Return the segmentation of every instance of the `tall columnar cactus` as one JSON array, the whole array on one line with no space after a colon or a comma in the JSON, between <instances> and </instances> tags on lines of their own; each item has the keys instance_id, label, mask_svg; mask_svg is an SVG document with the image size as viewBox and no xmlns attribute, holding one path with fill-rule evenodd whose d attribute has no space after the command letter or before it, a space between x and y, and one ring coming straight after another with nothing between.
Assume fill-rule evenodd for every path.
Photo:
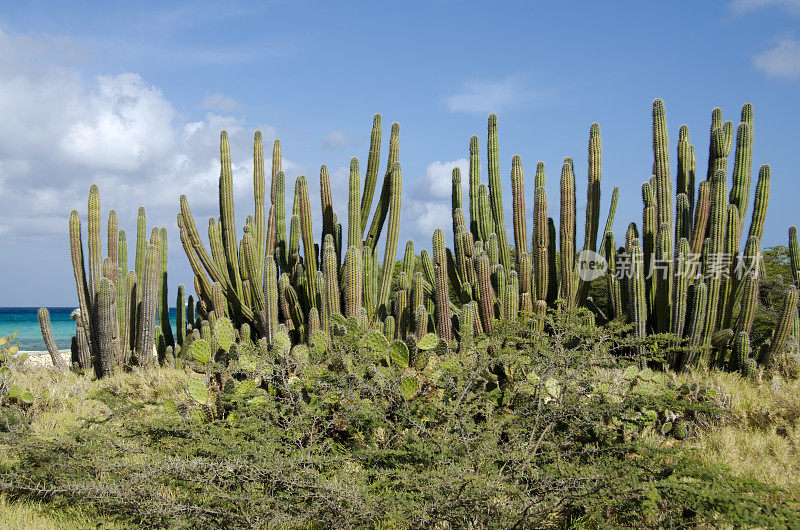
<instances>
[{"instance_id":1,"label":"tall columnar cactus","mask_svg":"<svg viewBox=\"0 0 800 530\"><path fill-rule=\"evenodd\" d=\"M154 340L157 305L159 264L159 250L157 245L150 244L147 248L144 270L144 279L142 289L142 299L139 303L138 309L135 352L137 362L141 365L146 367L152 365L152 351Z\"/></svg>"},{"instance_id":2,"label":"tall columnar cactus","mask_svg":"<svg viewBox=\"0 0 800 530\"><path fill-rule=\"evenodd\" d=\"M755 192L752 218L748 234L748 238L755 237L760 241L762 237L769 199L770 177L770 165L763 165L760 169Z\"/></svg>"},{"instance_id":3,"label":"tall columnar cactus","mask_svg":"<svg viewBox=\"0 0 800 530\"><path fill-rule=\"evenodd\" d=\"M688 345L689 349L682 353L679 364L679 369L684 370L693 365L694 365L702 347L703 333L706 317L706 311L708 299L707 285L703 282L692 284L690 290L688 304L687 322L688 324L686 336L688 340Z\"/></svg>"},{"instance_id":4,"label":"tall columnar cactus","mask_svg":"<svg viewBox=\"0 0 800 530\"><path fill-rule=\"evenodd\" d=\"M66 363L60 354L56 345L52 330L49 312L47 308L40 308L38 311L38 318L44 342L53 364L57 368L62 370L66 368Z\"/></svg>"},{"instance_id":5,"label":"tall columnar cactus","mask_svg":"<svg viewBox=\"0 0 800 530\"><path fill-rule=\"evenodd\" d=\"M345 257L345 264L346 278L344 282L345 298L345 317L350 318L358 318L361 310L363 281L362 276L363 272L362 267L362 254L356 246L349 247Z\"/></svg>"},{"instance_id":6,"label":"tall columnar cactus","mask_svg":"<svg viewBox=\"0 0 800 530\"><path fill-rule=\"evenodd\" d=\"M348 239L347 241L348 247L355 246L360 252L362 243L361 239L362 235L360 200L360 172L358 159L354 156L350 161L349 199L348 208Z\"/></svg>"},{"instance_id":7,"label":"tall columnar cactus","mask_svg":"<svg viewBox=\"0 0 800 530\"><path fill-rule=\"evenodd\" d=\"M395 293L394 308L394 318L396 322L396 333L395 338L399 340L405 340L407 332L410 326L409 287L409 281L404 271L400 271L398 275L398 288Z\"/></svg>"},{"instance_id":8,"label":"tall columnar cactus","mask_svg":"<svg viewBox=\"0 0 800 530\"><path fill-rule=\"evenodd\" d=\"M185 290L185 286L181 283L177 289L176 312L176 345L181 348L188 344L186 340L186 332L187 320Z\"/></svg>"},{"instance_id":9,"label":"tall columnar cactus","mask_svg":"<svg viewBox=\"0 0 800 530\"><path fill-rule=\"evenodd\" d=\"M308 302L311 306L316 306L316 297L315 278L318 267L313 237L310 201L305 176L299 176L296 181L296 197L299 203L300 221L304 253L304 266L306 274L305 280L306 280L305 286ZM358 168L356 163L356 173ZM361 247L357 247L359 251Z\"/></svg>"},{"instance_id":10,"label":"tall columnar cactus","mask_svg":"<svg viewBox=\"0 0 800 530\"><path fill-rule=\"evenodd\" d=\"M326 280L327 297L330 314L341 314L340 290L339 286L337 262L336 257L336 252L332 236L326 236L323 250L323 270Z\"/></svg>"},{"instance_id":11,"label":"tall columnar cactus","mask_svg":"<svg viewBox=\"0 0 800 530\"><path fill-rule=\"evenodd\" d=\"M238 247L235 224L232 173L230 151L227 132L223 131L220 136L220 151L221 169L219 183L220 223L223 246L227 262L229 276L238 297L243 298L242 283L239 266Z\"/></svg>"},{"instance_id":12,"label":"tall columnar cactus","mask_svg":"<svg viewBox=\"0 0 800 530\"><path fill-rule=\"evenodd\" d=\"M646 336L647 324L647 308L645 282L644 259L643 261L642 250L638 239L634 238L628 248L628 252L631 257L631 277L629 281L628 305L629 311L629 319L634 325L634 332L636 337L643 340ZM645 351L641 344L638 349L640 355Z\"/></svg>"},{"instance_id":13,"label":"tall columnar cactus","mask_svg":"<svg viewBox=\"0 0 800 530\"><path fill-rule=\"evenodd\" d=\"M789 253L789 259L790 271L793 284L800 289L800 244L798 241L798 234L796 226L790 226L788 233L789 241L788 249Z\"/></svg>"},{"instance_id":14,"label":"tall columnar cactus","mask_svg":"<svg viewBox=\"0 0 800 530\"><path fill-rule=\"evenodd\" d=\"M586 213L583 250L589 250L593 252L597 250L597 238L599 223L601 187L601 141L599 125L594 122L590 128L590 133L588 153L588 176ZM585 303L589 288L589 283L581 280L578 287L578 299L581 304Z\"/></svg>"},{"instance_id":15,"label":"tall columnar cactus","mask_svg":"<svg viewBox=\"0 0 800 530\"><path fill-rule=\"evenodd\" d=\"M481 234L479 226L478 193L480 185L480 164L479 141L477 136L473 135L470 139L469 150L469 173L468 192L470 220L470 229L475 240L480 239Z\"/></svg>"},{"instance_id":16,"label":"tall columnar cactus","mask_svg":"<svg viewBox=\"0 0 800 530\"><path fill-rule=\"evenodd\" d=\"M694 148L691 143L689 137L689 128L685 125L681 125L679 133L679 137L677 151L677 184L676 191L679 196L684 194L687 200L689 217L691 220L694 207L695 177L694 168Z\"/></svg>"},{"instance_id":17,"label":"tall columnar cactus","mask_svg":"<svg viewBox=\"0 0 800 530\"><path fill-rule=\"evenodd\" d=\"M381 125L381 114L375 114L373 118L373 123L370 141L370 146L364 185L364 192L361 198L361 208L360 225L362 233L359 237L359 240L363 234L363 229L366 227L371 209L379 169L381 136L382 132Z\"/></svg>"},{"instance_id":18,"label":"tall columnar cactus","mask_svg":"<svg viewBox=\"0 0 800 530\"><path fill-rule=\"evenodd\" d=\"M112 308L114 293L110 280L103 278L99 283L96 297L97 301L98 328L97 341L97 351L98 359L97 372L99 377L109 376L115 374L115 354L113 349L112 312Z\"/></svg>"},{"instance_id":19,"label":"tall columnar cactus","mask_svg":"<svg viewBox=\"0 0 800 530\"><path fill-rule=\"evenodd\" d=\"M487 332L491 332L493 328L492 322L495 318L493 293L490 276L490 264L488 256L484 253L480 253L475 256L475 267L477 278L477 294L479 306L479 313L483 330Z\"/></svg>"},{"instance_id":20,"label":"tall columnar cactus","mask_svg":"<svg viewBox=\"0 0 800 530\"><path fill-rule=\"evenodd\" d=\"M169 316L168 283L168 271L167 232L166 228L162 227L159 232L160 256L159 283L158 323L161 328L166 345L174 348L175 342L170 323Z\"/></svg>"},{"instance_id":21,"label":"tall columnar cactus","mask_svg":"<svg viewBox=\"0 0 800 530\"><path fill-rule=\"evenodd\" d=\"M129 351L135 341L135 330L142 324L137 309L143 299L143 288L135 271L128 271L127 258L127 243L124 230L119 230L116 212L112 210L109 214L107 229L108 256L100 262L100 201L97 186L91 186L88 204L90 227L89 233L90 253L88 261L84 262L79 213L73 211L70 216L70 245L80 313L76 318L76 337L74 342L78 347L78 367L84 371L93 367L100 376L111 373L112 365L118 367L127 362ZM137 254L143 254L140 249L148 247L144 209L140 207L137 225ZM152 296L153 311L157 311L162 260L161 250L155 258L156 271L153 276L155 292ZM166 247L166 230L154 228L151 238L156 248ZM143 274L145 259L137 255L137 263ZM94 280L94 296L89 292ZM102 282L103 297L99 297ZM153 336L151 332L150 343L152 347ZM87 266L90 279L87 280ZM169 339L173 340L170 332Z\"/></svg>"},{"instance_id":22,"label":"tall columnar cactus","mask_svg":"<svg viewBox=\"0 0 800 530\"><path fill-rule=\"evenodd\" d=\"M689 241L683 236L679 241L675 252L674 269L674 283L672 292L672 296L669 331L679 338L684 336L688 299L688 293L691 277L691 267ZM677 369L677 359L671 355L671 364L673 369Z\"/></svg>"},{"instance_id":23,"label":"tall columnar cactus","mask_svg":"<svg viewBox=\"0 0 800 530\"><path fill-rule=\"evenodd\" d=\"M671 226L665 222L660 226L657 237L655 258L658 266L653 268L656 276L656 305L655 309L656 321L656 330L661 333L669 333L672 319L672 302L673 276L674 266L672 256L672 233Z\"/></svg>"},{"instance_id":24,"label":"tall columnar cactus","mask_svg":"<svg viewBox=\"0 0 800 530\"><path fill-rule=\"evenodd\" d=\"M711 199L711 187L710 182L706 180L700 183L698 188L697 201L695 208L691 244L691 249L694 254L698 254L701 252L706 233L710 211Z\"/></svg>"},{"instance_id":25,"label":"tall columnar cactus","mask_svg":"<svg viewBox=\"0 0 800 530\"><path fill-rule=\"evenodd\" d=\"M733 173L733 182L730 194L729 203L737 207L740 215L739 224L743 226L747 211L751 183L752 169L753 128L752 123L744 122L745 109L743 109L743 120L739 125L737 131L735 158Z\"/></svg>"},{"instance_id":26,"label":"tall columnar cactus","mask_svg":"<svg viewBox=\"0 0 800 530\"><path fill-rule=\"evenodd\" d=\"M526 256L528 251L527 242L526 210L524 186L524 174L521 159L518 154L512 158L512 170L511 175L513 215L513 227L515 247L515 256L516 268L519 272L523 267L521 262Z\"/></svg>"},{"instance_id":27,"label":"tall columnar cactus","mask_svg":"<svg viewBox=\"0 0 800 530\"><path fill-rule=\"evenodd\" d=\"M534 198L533 225L533 241L532 245L533 249L533 285L531 290L535 295L536 300L546 300L548 295L549 267L548 255L549 249L549 231L547 219L547 201L544 186L536 187Z\"/></svg>"},{"instance_id":28,"label":"tall columnar cactus","mask_svg":"<svg viewBox=\"0 0 800 530\"><path fill-rule=\"evenodd\" d=\"M101 218L99 194L98 187L93 184L90 189L88 204L88 240L89 262L89 294L93 299L96 295L101 277L101 239L100 232Z\"/></svg>"},{"instance_id":29,"label":"tall columnar cactus","mask_svg":"<svg viewBox=\"0 0 800 530\"><path fill-rule=\"evenodd\" d=\"M433 238L434 264L437 329L439 336L448 342L452 341L452 329L447 268L447 262L444 258L445 253L444 250L445 246L444 235L441 229L437 228L434 232Z\"/></svg>"},{"instance_id":30,"label":"tall columnar cactus","mask_svg":"<svg viewBox=\"0 0 800 530\"><path fill-rule=\"evenodd\" d=\"M704 334L707 345L715 329L723 272L717 262L724 251L725 219L727 208L727 197L725 177L720 170L711 179L711 208L709 218L709 233L710 247L707 255L704 260L705 273L709 278L708 300L706 324Z\"/></svg>"},{"instance_id":31,"label":"tall columnar cactus","mask_svg":"<svg viewBox=\"0 0 800 530\"><path fill-rule=\"evenodd\" d=\"M575 269L575 208L576 204L575 193L575 179L571 158L566 158L562 166L560 186L560 250L559 254L561 277L561 298L565 300L567 311L574 309L576 301L575 297L576 277L573 273Z\"/></svg>"},{"instance_id":32,"label":"tall columnar cactus","mask_svg":"<svg viewBox=\"0 0 800 530\"><path fill-rule=\"evenodd\" d=\"M654 159L655 191L657 206L657 222L660 227L664 222L672 226L672 189L670 176L669 150L665 108L662 100L656 99L653 103L652 113L653 121L653 147Z\"/></svg>"},{"instance_id":33,"label":"tall columnar cactus","mask_svg":"<svg viewBox=\"0 0 800 530\"><path fill-rule=\"evenodd\" d=\"M374 214L372 222L364 240L366 244L370 245L374 252L378 242L382 228L390 209L394 196L394 169L399 159L399 123L393 123L391 129L388 158L387 163L387 170L384 180L378 204ZM397 199L399 202L399 191Z\"/></svg>"},{"instance_id":34,"label":"tall columnar cactus","mask_svg":"<svg viewBox=\"0 0 800 530\"><path fill-rule=\"evenodd\" d=\"M792 285L786 292L781 312L777 324L770 341L769 347L764 349L759 356L758 363L768 369L772 367L777 355L783 351L790 332L793 320L797 318L798 306L798 289Z\"/></svg>"},{"instance_id":35,"label":"tall columnar cactus","mask_svg":"<svg viewBox=\"0 0 800 530\"><path fill-rule=\"evenodd\" d=\"M266 186L264 164L262 134L260 130L254 133L253 166L254 200L255 206L254 213L255 231L253 236L257 246L256 253L258 260L256 269L258 270L258 280L260 280L265 252L266 232L267 223L265 207L265 188Z\"/></svg>"},{"instance_id":36,"label":"tall columnar cactus","mask_svg":"<svg viewBox=\"0 0 800 530\"><path fill-rule=\"evenodd\" d=\"M500 256L500 263L509 271L511 267L509 246L506 231L502 201L501 178L499 164L499 148L497 124L497 115L491 114L488 120L488 140L487 144L488 154L488 170L489 190L492 215L496 234L497 233Z\"/></svg>"},{"instance_id":37,"label":"tall columnar cactus","mask_svg":"<svg viewBox=\"0 0 800 530\"><path fill-rule=\"evenodd\" d=\"M391 183L389 200L388 225L381 282L377 306L379 316L388 315L388 305L393 271L395 263L397 246L397 240L399 236L399 225L401 200L402 178L400 164L396 162L395 163L391 173Z\"/></svg>"}]
</instances>

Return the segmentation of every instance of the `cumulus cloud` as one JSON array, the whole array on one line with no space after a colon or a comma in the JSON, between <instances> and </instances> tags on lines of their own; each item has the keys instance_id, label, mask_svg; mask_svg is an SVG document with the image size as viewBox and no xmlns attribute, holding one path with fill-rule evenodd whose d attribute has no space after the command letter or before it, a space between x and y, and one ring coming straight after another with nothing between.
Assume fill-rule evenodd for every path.
<instances>
[{"instance_id":1,"label":"cumulus cloud","mask_svg":"<svg viewBox=\"0 0 800 530\"><path fill-rule=\"evenodd\" d=\"M800 40L786 39L782 39L775 48L760 53L753 56L752 60L754 68L763 72L770 77L777 77L789 79L797 79L800 75Z\"/></svg>"},{"instance_id":2,"label":"cumulus cloud","mask_svg":"<svg viewBox=\"0 0 800 530\"><path fill-rule=\"evenodd\" d=\"M160 90L135 73L83 77L72 60L81 53L70 49L71 42L8 34L0 28L0 196L4 206L0 211L0 230L4 243L29 256L41 255L44 248L55 249L58 264L69 262L66 246L67 221L70 210L77 209L85 220L89 184L98 184L104 217L111 207L118 211L121 228L128 229L128 242L133 242L137 207L146 207L148 226L167 226L169 233L172 279L190 283L176 228L179 195L186 193L201 231L206 218L218 215L217 190L219 171L219 131L228 130L232 152L236 202L247 207L236 209L243 217L252 210L252 129L240 119L221 112L208 112L204 118L193 122L182 118ZM8 267L24 281L34 271L7 264L1 271L10 278ZM289 160L282 161L290 183L303 168ZM277 132L272 126L262 126L265 145L270 145ZM61 300L65 302L69 286L59 286ZM237 220L237 226L243 226L244 218ZM272 149L265 149L268 159Z\"/></svg>"},{"instance_id":3,"label":"cumulus cloud","mask_svg":"<svg viewBox=\"0 0 800 530\"><path fill-rule=\"evenodd\" d=\"M214 93L205 97L201 103L201 108L212 111L232 112L241 108L240 103L234 99L218 93Z\"/></svg>"},{"instance_id":4,"label":"cumulus cloud","mask_svg":"<svg viewBox=\"0 0 800 530\"><path fill-rule=\"evenodd\" d=\"M477 113L481 114L501 111L529 104L535 101L539 94L527 87L523 81L516 77L511 76L504 79L491 81L475 80L463 83L462 91L444 98L443 102L448 110L452 112Z\"/></svg>"},{"instance_id":5,"label":"cumulus cloud","mask_svg":"<svg viewBox=\"0 0 800 530\"><path fill-rule=\"evenodd\" d=\"M466 196L466 192L468 184L468 168L469 164L466 157L451 161L435 161L429 164L424 173L415 180L411 187L411 191L404 199L401 224L410 232L407 236L419 242L429 241L433 232L437 227L443 228L447 237L451 237L452 216L451 203L452 181L452 172L455 167L460 168L462 176L462 196Z\"/></svg>"},{"instance_id":6,"label":"cumulus cloud","mask_svg":"<svg viewBox=\"0 0 800 530\"><path fill-rule=\"evenodd\" d=\"M733 0L729 5L730 10L737 15L741 15L756 10L769 7L778 7L792 13L800 13L800 0Z\"/></svg>"}]
</instances>

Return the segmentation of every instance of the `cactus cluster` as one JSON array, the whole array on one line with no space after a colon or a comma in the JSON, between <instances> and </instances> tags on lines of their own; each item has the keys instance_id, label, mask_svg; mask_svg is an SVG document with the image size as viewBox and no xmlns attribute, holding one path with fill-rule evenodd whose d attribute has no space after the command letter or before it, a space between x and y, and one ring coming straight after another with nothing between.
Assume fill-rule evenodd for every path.
<instances>
[{"instance_id":1,"label":"cactus cluster","mask_svg":"<svg viewBox=\"0 0 800 530\"><path fill-rule=\"evenodd\" d=\"M392 299L394 270L399 232L401 186L402 179L398 156L399 125L392 124L385 174L378 202L368 229L367 222L371 212L380 164L381 144L381 117L374 116L367 166L363 181L358 158L351 159L346 236L334 208L328 170L324 165L320 170L320 189L322 224L320 241L314 242L307 178L301 175L296 179L288 232L286 228L286 179L281 167L281 147L278 140L273 145L270 203L266 204L263 146L261 131L255 133L253 187L254 215L249 216L240 235L235 228L230 150L227 134L223 131L220 139L221 169L219 183L220 216L209 220L209 252L201 239L186 196L181 196L178 223L182 242L194 274L199 318L213 321L221 317L227 318L238 327L247 324L251 340L265 338L271 344L279 330L286 329L294 343L309 341L316 332L330 334L332 323L339 316L354 320L363 327L386 327L386 320L395 317L397 302ZM387 228L381 267L377 245L385 224Z\"/></svg>"},{"instance_id":2,"label":"cactus cluster","mask_svg":"<svg viewBox=\"0 0 800 530\"><path fill-rule=\"evenodd\" d=\"M613 228L618 192L615 187L604 231L599 233L601 166L600 126L592 124L589 131L587 199L583 251L600 252L606 262L605 282L608 306L600 309L589 296L590 283L578 274L575 179L572 158L566 158L561 168L559 230L548 214L544 163L537 163L534 186L531 246L529 251L522 160L517 154L512 158L511 181L513 205L514 249L510 248L505 236L498 169L498 132L496 115L489 116L487 151L489 172L488 187L480 182L479 138L473 136L469 145L469 227L464 217L460 186L460 170L454 170L452 204L454 253L447 249L438 252L455 257L449 283L464 305L477 302L473 329L465 330L455 321L456 337L492 329L495 318L513 318L520 313L559 307L569 312L580 306L590 309L600 321L621 320L633 324L633 333L640 338L656 333L672 333L673 341L665 345L666 364L675 371L699 363L751 372L755 362L769 366L775 352L782 351L788 339L797 342L796 291L788 291L780 321L763 352L751 360L746 338L752 326L758 295L760 248L769 195L770 167L764 164L759 171L748 234L742 243L750 192L753 142L753 109L749 103L743 108L735 142L732 188L728 190L727 159L734 144L732 122L723 123L720 109L713 110L707 177L695 187L695 157L687 126L680 127L677 151L677 188L673 190L665 107L657 98L652 107L653 173L641 190L644 202L642 224L629 223L624 245L616 249ZM794 287L800 288L800 255L795 228L789 231Z\"/></svg>"},{"instance_id":3,"label":"cactus cluster","mask_svg":"<svg viewBox=\"0 0 800 530\"><path fill-rule=\"evenodd\" d=\"M88 257L84 253L80 216L76 209L72 211L69 220L69 236L72 262L79 308L72 316L76 323L76 334L72 342L72 365L79 370L94 370L99 377L113 374L134 364L146 367L153 363L153 349L155 345L161 359L176 348L180 348L186 330L178 325L178 343L174 338L169 318L167 283L167 233L165 228L153 228L148 240L144 207L138 210L134 270L128 270L127 240L125 231L119 229L116 210L109 211L107 225L107 255L103 258L101 246L101 213L99 191L95 184L89 190L87 238ZM45 307L39 310L39 319L44 340L55 366L64 367L53 340L49 314ZM182 285L179 289L179 301L183 295L184 290Z\"/></svg>"},{"instance_id":4,"label":"cactus cluster","mask_svg":"<svg viewBox=\"0 0 800 530\"><path fill-rule=\"evenodd\" d=\"M317 332L329 335L340 321L348 318L363 329L382 332L387 340L415 341L433 332L446 348L463 350L476 334L492 331L497 321L531 313L540 324L548 308L574 312L579 306L590 309L598 322L628 321L638 338L657 333L673 334L665 349L666 364L676 371L700 363L746 371L757 361L767 365L788 339L796 340L796 321L781 319L768 348L751 360L747 336L753 323L761 272L757 266L769 194L769 165L760 169L754 200L750 199L753 135L753 106L745 104L736 137L732 184L728 190L727 161L734 143L732 123L723 121L720 109L713 110L707 178L696 185L694 148L685 125L679 129L674 190L664 102L655 99L652 110L653 175L643 186L643 223L628 223L623 246L615 247L614 222L619 190L614 188L604 229L600 233L601 141L599 124L592 124L589 131L584 242L580 254L576 240L576 185L573 158L565 158L561 168L558 226L548 211L544 163L538 162L535 171L530 234L526 217L525 181L521 157L512 157L512 238L506 234L501 184L498 121L494 114L488 120L486 151L488 184L482 183L479 137L470 138L467 206L461 191L461 169L452 172L452 248L447 248L441 228L433 233L431 255L426 249L415 255L414 242L407 242L400 270L395 273L400 213L401 175L398 159L399 125L392 125L384 177L376 208L372 211L381 154L381 116L374 117L366 172L362 181L359 160L353 157L350 166L346 242L332 200L328 170L323 165L320 172L322 226L320 242L314 242L306 177L297 177L287 236L285 186L279 141L273 147L270 202L267 206L261 132L255 134L253 187L254 212L239 235L234 226L231 162L227 134L221 134L220 216L209 220L209 253L200 238L185 195L181 197L178 221L183 245L195 276L198 318L229 317L235 325L248 324L252 340L264 337L271 342L279 329L285 329L295 344L306 342ZM608 305L599 308L590 295L593 284L578 272L580 264L596 251L608 264L602 282L607 292ZM790 233L796 287L800 287L800 254L795 230ZM741 245L749 203L753 204L748 234ZM384 256L379 260L377 245L386 224ZM788 315L796 308L790 291L784 312Z\"/></svg>"},{"instance_id":5,"label":"cactus cluster","mask_svg":"<svg viewBox=\"0 0 800 530\"><path fill-rule=\"evenodd\" d=\"M481 143L476 135L469 140L468 203L462 195L460 168L452 170L452 248L447 246L443 230L435 229L430 253L407 241L402 262L397 262L402 183L398 124L392 124L386 161L381 165L381 115L374 116L365 173L357 158L351 159L345 233L333 204L329 172L324 164L320 169L321 230L315 242L307 177L297 176L290 212L286 207L286 177L281 167L281 142L273 144L269 194L267 190L262 135L256 131L253 152L253 212L237 231L234 208L232 161L227 133L220 136L219 216L209 218L207 246L201 237L185 195L180 197L177 221L182 245L194 275L195 297L178 288L175 333L168 319L166 229L153 229L148 240L143 208L139 211L134 269L128 271L126 238L112 209L108 219L108 256L101 259L99 195L94 185L89 194L88 259L84 259L79 213L70 216L70 238L80 313L76 318L75 359L81 369L92 367L102 376L129 364L150 365L154 344L162 361L190 351L189 344L212 341L208 331L229 322L238 340L322 345L335 332L352 328L383 337L387 344L405 343L407 351L434 351L433 346L418 349L417 344L437 339L435 351L467 351L475 337L495 329L498 320L531 317L533 329L543 332L547 309L558 309L569 315L584 307L593 313L592 322L628 321L636 338L669 333L671 338L663 344L665 365L677 371L701 363L751 374L760 364L768 367L787 344L798 341L797 297L800 286L800 251L794 226L789 233L793 287L787 293L779 322L766 345L752 345L750 340L762 271L758 266L769 192L770 167L761 166L752 202L750 198L753 138L753 109L745 104L734 140L732 122L723 122L720 109L713 111L706 178L697 184L694 150L686 125L679 129L673 190L666 112L662 100L655 100L652 109L652 177L642 185L642 223L629 222L622 245L616 246L614 223L619 189L614 187L603 232L599 231L601 203L601 138L598 123L589 128L584 240L580 251L576 243L577 190L573 158L565 158L561 167L558 225L548 207L544 162L536 165L529 232L522 158L514 155L511 162L512 236L506 233L501 182L498 119L489 116L486 146L487 185L481 182ZM605 274L594 283L580 270L596 252L606 260ZM599 288L606 290L608 303L601 308L590 294ZM377 202L373 208L380 168L385 168ZM730 186L727 160L735 144ZM743 237L749 204L753 204L747 236ZM48 319L40 314L45 339ZM383 234L383 256L377 246Z\"/></svg>"}]
</instances>

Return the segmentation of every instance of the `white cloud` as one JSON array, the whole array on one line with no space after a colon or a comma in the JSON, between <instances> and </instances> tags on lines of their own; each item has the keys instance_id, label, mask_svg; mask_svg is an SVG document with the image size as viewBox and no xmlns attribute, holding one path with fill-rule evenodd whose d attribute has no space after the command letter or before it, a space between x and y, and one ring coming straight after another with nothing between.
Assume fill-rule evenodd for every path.
<instances>
[{"instance_id":1,"label":"white cloud","mask_svg":"<svg viewBox=\"0 0 800 530\"><path fill-rule=\"evenodd\" d=\"M530 104L540 95L527 87L519 78L511 76L501 80L493 81L470 81L463 83L462 92L444 98L444 104L450 112L484 113L499 112L503 110Z\"/></svg>"},{"instance_id":2,"label":"white cloud","mask_svg":"<svg viewBox=\"0 0 800 530\"><path fill-rule=\"evenodd\" d=\"M465 196L468 183L468 159L463 158L452 161L435 161L428 165L424 174L418 177L411 186L411 192L403 198L403 204L401 225L408 231L407 236L420 242L430 241L433 231L437 228L442 228L449 240L452 230L452 214L451 201L453 168L460 167L462 176L462 196Z\"/></svg>"},{"instance_id":3,"label":"white cloud","mask_svg":"<svg viewBox=\"0 0 800 530\"><path fill-rule=\"evenodd\" d=\"M201 108L212 111L232 112L241 108L240 103L234 99L218 93L214 93L205 97L201 103Z\"/></svg>"},{"instance_id":4,"label":"white cloud","mask_svg":"<svg viewBox=\"0 0 800 530\"><path fill-rule=\"evenodd\" d=\"M800 0L732 0L729 5L730 10L737 15L741 15L751 11L769 7L779 7L792 13L800 13Z\"/></svg>"},{"instance_id":5,"label":"white cloud","mask_svg":"<svg viewBox=\"0 0 800 530\"><path fill-rule=\"evenodd\" d=\"M192 283L176 229L179 195L187 194L199 229L204 233L205 219L218 215L219 132L227 129L231 145L237 210L237 227L243 226L245 215L253 210L252 187L252 153L253 131L238 117L212 112L196 122L183 119L160 90L134 72L85 78L71 62L80 55L70 42L7 34L0 28L0 198L4 206L0 211L0 231L5 245L12 245L21 253L40 257L44 249L55 249L57 257L50 251L50 266L58 265L57 274L69 274L69 252L66 246L67 222L70 210L77 209L85 223L89 185L98 184L103 217L112 207L118 211L120 226L128 232L129 251L135 241L136 213L140 204L146 208L148 226L166 226L169 232L171 282ZM34 262L29 269L12 263L0 270L10 281L24 285L33 273L50 277L46 264L38 265ZM72 303L72 287L62 283L40 287L49 293L48 302ZM283 163L290 191L300 166L284 158ZM261 127L265 145L270 147L277 130L269 126ZM15 293L16 300L26 300L24 293ZM272 148L265 148L268 159ZM41 298L44 293L30 293Z\"/></svg>"},{"instance_id":6,"label":"white cloud","mask_svg":"<svg viewBox=\"0 0 800 530\"><path fill-rule=\"evenodd\" d=\"M176 113L157 88L147 85L139 75L127 73L116 76L97 76L97 90L90 94L82 94L80 115L76 114L73 121L67 128L60 142L60 148L68 159L78 164L97 169L125 171L136 171L156 157L162 157L173 149L176 134L171 124Z\"/></svg>"},{"instance_id":7,"label":"white cloud","mask_svg":"<svg viewBox=\"0 0 800 530\"><path fill-rule=\"evenodd\" d=\"M790 79L795 79L800 77L800 41L791 39L782 39L775 48L760 53L753 56L752 61L755 68L763 72L770 77L780 77Z\"/></svg>"}]
</instances>

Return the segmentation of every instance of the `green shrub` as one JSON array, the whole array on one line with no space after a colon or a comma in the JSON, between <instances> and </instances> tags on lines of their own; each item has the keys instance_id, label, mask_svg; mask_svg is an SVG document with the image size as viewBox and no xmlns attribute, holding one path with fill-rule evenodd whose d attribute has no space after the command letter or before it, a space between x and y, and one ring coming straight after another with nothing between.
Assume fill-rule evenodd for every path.
<instances>
[{"instance_id":1,"label":"green shrub","mask_svg":"<svg viewBox=\"0 0 800 530\"><path fill-rule=\"evenodd\" d=\"M353 322L340 327L328 349L296 345L291 351L277 340L270 349L263 345L233 346L226 369L202 376L209 394L195 400L199 392L190 378L185 401L150 400L146 413L124 396L105 401L112 410L107 421L89 424L53 441L26 435L8 436L2 441L15 457L0 468L0 489L11 498L34 498L58 505L93 504L105 517L118 518L122 524L161 527L472 527L476 528L570 526L598 527L727 525L772 527L798 519L798 505L781 490L737 477L724 468L701 461L679 441L713 425L723 416L715 388L646 368L653 360L630 355L635 345L621 325L594 327L581 312L573 317L553 311L547 315L547 334L532 331L528 321L508 322L490 336L477 338L474 349L455 354L442 342L432 349L412 340L392 356ZM658 349L651 341L644 350Z\"/></svg>"}]
</instances>

